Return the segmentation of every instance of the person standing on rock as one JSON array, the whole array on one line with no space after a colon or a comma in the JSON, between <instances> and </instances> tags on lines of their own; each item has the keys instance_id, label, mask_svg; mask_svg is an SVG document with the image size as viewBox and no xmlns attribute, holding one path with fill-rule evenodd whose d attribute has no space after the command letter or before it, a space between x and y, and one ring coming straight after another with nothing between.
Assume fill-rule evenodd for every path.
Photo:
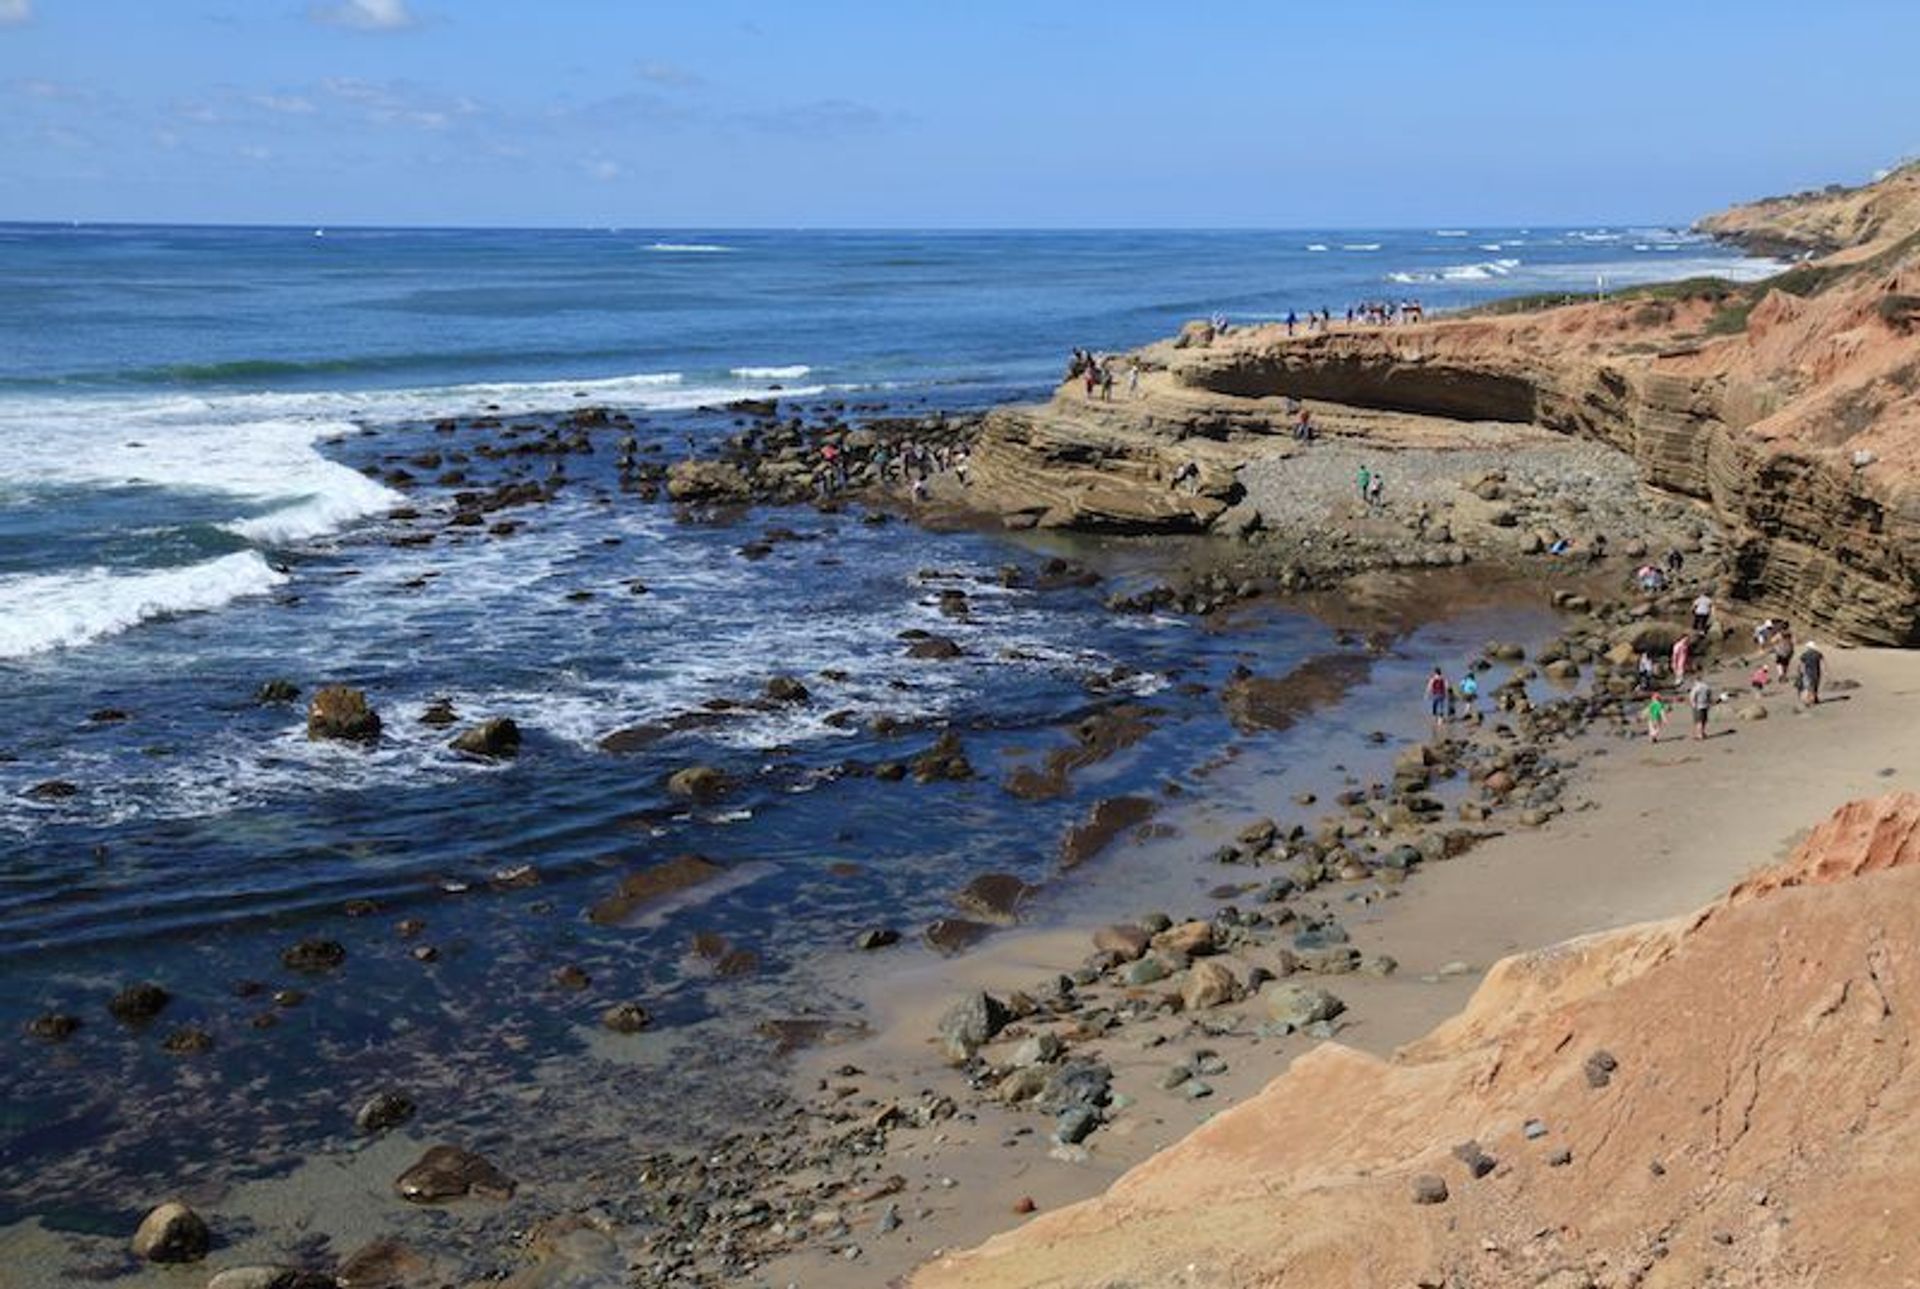
<instances>
[{"instance_id":1,"label":"person standing on rock","mask_svg":"<svg viewBox=\"0 0 1920 1289\"><path fill-rule=\"evenodd\" d=\"M1141 364L1137 358L1131 361L1129 366L1127 390L1130 397L1138 398L1140 391Z\"/></svg>"},{"instance_id":2,"label":"person standing on rock","mask_svg":"<svg viewBox=\"0 0 1920 1289\"><path fill-rule=\"evenodd\" d=\"M1425 691L1436 734L1443 734L1445 730L1448 698L1448 686L1441 667L1435 666L1427 682Z\"/></svg>"},{"instance_id":3,"label":"person standing on rock","mask_svg":"<svg viewBox=\"0 0 1920 1289\"><path fill-rule=\"evenodd\" d=\"M1674 643L1670 657L1670 667L1673 679L1676 684L1685 680L1690 661L1692 648L1692 635L1683 633Z\"/></svg>"},{"instance_id":4,"label":"person standing on rock","mask_svg":"<svg viewBox=\"0 0 1920 1289\"><path fill-rule=\"evenodd\" d=\"M1703 675L1696 678L1689 692L1688 699L1693 721L1693 737L1696 741L1706 739L1709 716L1713 701L1712 689Z\"/></svg>"},{"instance_id":5,"label":"person standing on rock","mask_svg":"<svg viewBox=\"0 0 1920 1289\"><path fill-rule=\"evenodd\" d=\"M1810 641L1800 653L1798 688L1803 703L1810 706L1818 704L1824 664L1824 656L1817 643Z\"/></svg>"},{"instance_id":6,"label":"person standing on rock","mask_svg":"<svg viewBox=\"0 0 1920 1289\"><path fill-rule=\"evenodd\" d=\"M1696 598L1692 605L1693 629L1696 634L1704 635L1707 631L1711 620L1713 604L1710 594L1703 590Z\"/></svg>"},{"instance_id":7,"label":"person standing on rock","mask_svg":"<svg viewBox=\"0 0 1920 1289\"><path fill-rule=\"evenodd\" d=\"M1462 707L1462 716L1467 722L1477 724L1479 716L1477 705L1479 690L1477 677L1470 668L1462 677L1457 687Z\"/></svg>"}]
</instances>

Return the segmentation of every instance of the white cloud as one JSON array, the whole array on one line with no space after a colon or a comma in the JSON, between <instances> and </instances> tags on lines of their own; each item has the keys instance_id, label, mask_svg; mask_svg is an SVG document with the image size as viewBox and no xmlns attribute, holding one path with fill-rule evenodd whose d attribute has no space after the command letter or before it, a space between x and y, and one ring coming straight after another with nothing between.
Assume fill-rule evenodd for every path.
<instances>
[{"instance_id":1,"label":"white cloud","mask_svg":"<svg viewBox=\"0 0 1920 1289\"><path fill-rule=\"evenodd\" d=\"M256 106L272 113L283 115L311 115L317 110L310 99L297 95L259 94L251 97L249 101Z\"/></svg>"},{"instance_id":2,"label":"white cloud","mask_svg":"<svg viewBox=\"0 0 1920 1289\"><path fill-rule=\"evenodd\" d=\"M465 95L446 98L423 92L404 82L380 84L349 77L336 77L324 80L320 87L332 98L358 109L368 122L383 125L403 125L430 131L445 130L458 119L476 117L484 111L483 105Z\"/></svg>"},{"instance_id":3,"label":"white cloud","mask_svg":"<svg viewBox=\"0 0 1920 1289\"><path fill-rule=\"evenodd\" d=\"M638 64L634 71L638 78L651 84L667 88L680 89L695 88L702 84L702 78L696 74L670 63L650 60Z\"/></svg>"},{"instance_id":4,"label":"white cloud","mask_svg":"<svg viewBox=\"0 0 1920 1289\"><path fill-rule=\"evenodd\" d=\"M413 27L417 21L408 8L406 0L341 0L337 3L315 4L309 12L316 21L367 31L390 31Z\"/></svg>"},{"instance_id":5,"label":"white cloud","mask_svg":"<svg viewBox=\"0 0 1920 1289\"><path fill-rule=\"evenodd\" d=\"M30 21L33 15L32 0L0 0L0 26L19 25Z\"/></svg>"}]
</instances>

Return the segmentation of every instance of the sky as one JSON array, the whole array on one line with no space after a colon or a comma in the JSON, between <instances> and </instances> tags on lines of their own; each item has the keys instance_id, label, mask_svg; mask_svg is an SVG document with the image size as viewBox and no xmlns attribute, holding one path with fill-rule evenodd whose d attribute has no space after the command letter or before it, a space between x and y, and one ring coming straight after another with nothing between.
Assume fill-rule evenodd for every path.
<instances>
[{"instance_id":1,"label":"sky","mask_svg":"<svg viewBox=\"0 0 1920 1289\"><path fill-rule=\"evenodd\" d=\"M1858 182L1920 148L1920 4L1909 0L1574 2L1563 0L1238 0L1070 5L1044 0L143 0L0 0L0 220L602 227L1369 227L1685 222L1733 201L1837 181Z\"/></svg>"}]
</instances>

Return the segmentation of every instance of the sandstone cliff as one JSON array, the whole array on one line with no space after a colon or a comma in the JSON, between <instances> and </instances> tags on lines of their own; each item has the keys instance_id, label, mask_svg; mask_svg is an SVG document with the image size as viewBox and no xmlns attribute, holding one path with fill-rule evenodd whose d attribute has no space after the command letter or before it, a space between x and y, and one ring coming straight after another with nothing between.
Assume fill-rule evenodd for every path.
<instances>
[{"instance_id":1,"label":"sandstone cliff","mask_svg":"<svg viewBox=\"0 0 1920 1289\"><path fill-rule=\"evenodd\" d=\"M1832 185L1824 189L1741 204L1697 221L1695 230L1734 242L1764 255L1833 254L1857 248L1879 246L1920 232L1920 161L1906 163L1874 183L1856 187Z\"/></svg>"},{"instance_id":2,"label":"sandstone cliff","mask_svg":"<svg viewBox=\"0 0 1920 1289\"><path fill-rule=\"evenodd\" d=\"M1636 460L1647 485L1706 505L1733 542L1734 594L1765 610L1863 642L1920 645L1920 233L1896 234L1920 223L1920 171L1909 167L1852 199L1860 218L1833 233L1877 240L1750 288L1699 282L1628 292L1607 301L1540 309L1513 308L1419 325L1289 336L1280 328L1239 329L1218 337L1203 325L1132 356L1147 374L1139 395L1104 403L1064 389L1044 407L1004 409L989 416L975 452L980 502L1013 524L1132 531L1196 531L1233 525L1240 492L1234 472L1257 455L1287 451L1285 398L1323 401L1337 433L1340 409L1405 421L1390 432L1432 436L1431 422L1522 422L1613 446Z\"/></svg>"},{"instance_id":3,"label":"sandstone cliff","mask_svg":"<svg viewBox=\"0 0 1920 1289\"><path fill-rule=\"evenodd\" d=\"M1104 1196L1038 1218L974 1251L935 1261L912 1279L917 1289L1150 1285L1492 1286L1903 1285L1920 1281L1920 1069L1911 1058L1920 1014L1920 795L1902 794L1844 807L1787 861L1694 916L1603 934L1501 962L1461 1015L1385 1062L1328 1042L1262 1091L1122 1177Z\"/></svg>"}]
</instances>

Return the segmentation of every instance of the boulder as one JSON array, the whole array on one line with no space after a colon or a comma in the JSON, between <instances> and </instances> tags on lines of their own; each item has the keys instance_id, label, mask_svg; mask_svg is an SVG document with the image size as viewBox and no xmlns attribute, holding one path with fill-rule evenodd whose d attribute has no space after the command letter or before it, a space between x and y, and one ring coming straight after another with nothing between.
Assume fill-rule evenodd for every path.
<instances>
[{"instance_id":1,"label":"boulder","mask_svg":"<svg viewBox=\"0 0 1920 1289\"><path fill-rule=\"evenodd\" d=\"M1149 947L1151 937L1143 928L1130 924L1115 924L1101 928L1094 933L1093 942L1096 951L1115 954L1123 961L1133 961L1143 956Z\"/></svg>"},{"instance_id":2,"label":"boulder","mask_svg":"<svg viewBox=\"0 0 1920 1289\"><path fill-rule=\"evenodd\" d=\"M1310 1024L1335 1018L1345 1011L1345 1004L1330 992L1316 986L1292 984L1279 986L1267 992L1267 1005L1272 1019L1277 1023L1301 1030Z\"/></svg>"},{"instance_id":3,"label":"boulder","mask_svg":"<svg viewBox=\"0 0 1920 1289\"><path fill-rule=\"evenodd\" d=\"M381 718L369 705L363 691L340 685L331 685L318 690L308 706L307 731L309 739L371 743L378 739L381 729Z\"/></svg>"},{"instance_id":4,"label":"boulder","mask_svg":"<svg viewBox=\"0 0 1920 1289\"><path fill-rule=\"evenodd\" d=\"M1181 995L1185 1008L1189 1012L1205 1010L1234 1001L1239 996L1239 983L1231 971L1216 960L1201 960L1193 964L1181 989Z\"/></svg>"},{"instance_id":5,"label":"boulder","mask_svg":"<svg viewBox=\"0 0 1920 1289\"><path fill-rule=\"evenodd\" d=\"M1038 889L1014 875L1003 873L988 873L976 877L954 896L954 903L962 911L980 920L998 925L1009 926L1018 922L1018 911L1022 903Z\"/></svg>"},{"instance_id":6,"label":"boulder","mask_svg":"<svg viewBox=\"0 0 1920 1289\"><path fill-rule=\"evenodd\" d=\"M667 782L667 790L672 796L699 801L711 801L724 795L732 785L724 771L708 765L695 765L681 769L670 776Z\"/></svg>"},{"instance_id":7,"label":"boulder","mask_svg":"<svg viewBox=\"0 0 1920 1289\"><path fill-rule=\"evenodd\" d=\"M394 1189L404 1199L415 1204L431 1204L471 1196L503 1200L510 1198L515 1190L515 1182L483 1157L450 1144L439 1144L429 1148L418 1161L395 1180Z\"/></svg>"},{"instance_id":8,"label":"boulder","mask_svg":"<svg viewBox=\"0 0 1920 1289\"><path fill-rule=\"evenodd\" d=\"M1208 922L1196 920L1175 925L1153 936L1151 942L1153 949L1190 957L1208 954L1214 951L1214 937L1212 925Z\"/></svg>"},{"instance_id":9,"label":"boulder","mask_svg":"<svg viewBox=\"0 0 1920 1289\"><path fill-rule=\"evenodd\" d=\"M954 1003L943 1015L938 1025L938 1037L942 1050L949 1060L957 1064L969 1060L1012 1019L1005 1004L983 991L974 991Z\"/></svg>"},{"instance_id":10,"label":"boulder","mask_svg":"<svg viewBox=\"0 0 1920 1289\"><path fill-rule=\"evenodd\" d=\"M345 961L346 951L339 942L322 938L304 938L282 952L282 964L291 970L309 973L315 973L336 969Z\"/></svg>"},{"instance_id":11,"label":"boulder","mask_svg":"<svg viewBox=\"0 0 1920 1289\"><path fill-rule=\"evenodd\" d=\"M958 643L946 636L930 635L912 642L906 651L909 658L928 660L949 660L962 656L964 651Z\"/></svg>"},{"instance_id":12,"label":"boulder","mask_svg":"<svg viewBox=\"0 0 1920 1289\"><path fill-rule=\"evenodd\" d=\"M211 1245L210 1231L203 1219L188 1206L178 1201L168 1201L151 1210L136 1230L131 1243L132 1252L143 1261L154 1263L183 1263L199 1261L205 1257Z\"/></svg>"},{"instance_id":13,"label":"boulder","mask_svg":"<svg viewBox=\"0 0 1920 1289\"><path fill-rule=\"evenodd\" d=\"M628 1034L638 1033L650 1027L652 1020L650 1013L637 1002L628 1001L613 1005L602 1013L601 1020L604 1027L615 1033Z\"/></svg>"},{"instance_id":14,"label":"boulder","mask_svg":"<svg viewBox=\"0 0 1920 1289\"><path fill-rule=\"evenodd\" d=\"M300 694L300 688L292 682L281 678L275 678L262 683L255 691L254 700L257 704L264 705L289 703L297 700Z\"/></svg>"},{"instance_id":15,"label":"boulder","mask_svg":"<svg viewBox=\"0 0 1920 1289\"><path fill-rule=\"evenodd\" d=\"M799 680L791 676L782 675L773 677L767 681L765 688L765 697L770 701L782 704L799 704L808 702L811 697L810 690Z\"/></svg>"},{"instance_id":16,"label":"boulder","mask_svg":"<svg viewBox=\"0 0 1920 1289\"><path fill-rule=\"evenodd\" d=\"M108 1002L108 1010L114 1018L126 1024L142 1024L155 1018L171 1001L171 994L159 985L149 982L141 982L122 989Z\"/></svg>"},{"instance_id":17,"label":"boulder","mask_svg":"<svg viewBox=\"0 0 1920 1289\"><path fill-rule=\"evenodd\" d=\"M515 756L521 744L521 733L516 723L509 718L493 718L462 731L448 744L452 749L465 755L486 759L501 759Z\"/></svg>"},{"instance_id":18,"label":"boulder","mask_svg":"<svg viewBox=\"0 0 1920 1289\"><path fill-rule=\"evenodd\" d=\"M714 879L726 871L722 865L697 854L685 854L632 872L623 877L613 893L595 902L589 912L590 921L598 925L621 925L644 909L689 888Z\"/></svg>"},{"instance_id":19,"label":"boulder","mask_svg":"<svg viewBox=\"0 0 1920 1289\"><path fill-rule=\"evenodd\" d=\"M684 503L712 503L745 502L751 498L751 485L746 475L736 466L719 461L683 460L668 467L667 494L672 501Z\"/></svg>"}]
</instances>

